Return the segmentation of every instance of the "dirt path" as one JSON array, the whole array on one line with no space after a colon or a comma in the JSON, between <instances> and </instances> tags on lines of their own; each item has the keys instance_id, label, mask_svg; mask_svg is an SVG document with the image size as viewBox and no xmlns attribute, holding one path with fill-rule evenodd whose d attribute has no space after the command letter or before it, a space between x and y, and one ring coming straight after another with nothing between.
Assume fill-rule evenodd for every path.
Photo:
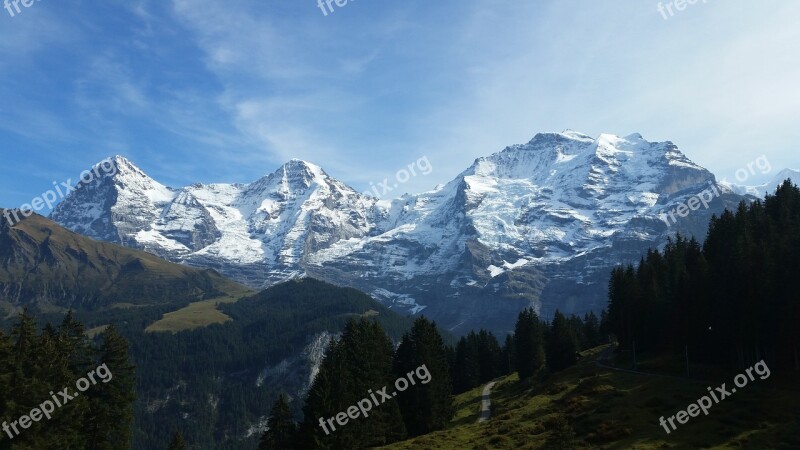
<instances>
[{"instance_id":1,"label":"dirt path","mask_svg":"<svg viewBox=\"0 0 800 450\"><path fill-rule=\"evenodd\" d=\"M485 422L490 418L491 414L491 402L490 398L491 390L496 383L494 381L487 384L484 388L482 393L482 397L480 413L479 417L477 421L479 423Z\"/></svg>"}]
</instances>

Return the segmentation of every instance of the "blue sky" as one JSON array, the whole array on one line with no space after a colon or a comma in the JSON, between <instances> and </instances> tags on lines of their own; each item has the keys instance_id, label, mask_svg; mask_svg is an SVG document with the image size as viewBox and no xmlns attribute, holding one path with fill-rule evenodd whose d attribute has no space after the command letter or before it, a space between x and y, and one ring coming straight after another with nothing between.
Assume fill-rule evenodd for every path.
<instances>
[{"instance_id":1,"label":"blue sky","mask_svg":"<svg viewBox=\"0 0 800 450\"><path fill-rule=\"evenodd\" d=\"M435 170L408 182L403 190L416 193L449 181L476 158L528 140L538 132L574 129L593 135L642 133L647 140L673 140L691 159L730 180L735 171L765 153L775 169L799 168L800 116L800 2L775 1L701 0L665 20L653 0L580 1L466 0L355 0L325 16L313 0L40 0L14 16L0 9L0 153L4 176L0 177L0 206L18 206L109 155L123 154L163 183L177 187L194 182L248 182L269 173L293 157L309 160L361 191L426 155ZM754 185L768 177L757 176L747 182Z\"/></svg>"}]
</instances>

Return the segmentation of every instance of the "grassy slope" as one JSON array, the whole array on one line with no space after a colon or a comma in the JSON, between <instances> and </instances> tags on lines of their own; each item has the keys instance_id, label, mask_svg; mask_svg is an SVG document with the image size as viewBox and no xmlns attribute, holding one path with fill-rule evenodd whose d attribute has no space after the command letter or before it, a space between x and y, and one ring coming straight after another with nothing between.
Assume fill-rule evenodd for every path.
<instances>
[{"instance_id":1,"label":"grassy slope","mask_svg":"<svg viewBox=\"0 0 800 450\"><path fill-rule=\"evenodd\" d=\"M709 415L692 418L669 435L658 425L659 416L671 416L707 393L706 386L717 386L725 382L730 389L733 377L724 378L708 383L614 371L596 367L595 358L598 349L586 353L578 365L540 382L519 383L516 374L499 380L492 394L493 415L488 423L475 424L481 392L480 387L457 397L459 411L449 429L386 447L392 449L525 449L552 448L546 444L560 415L570 422L578 440L577 448L634 449L755 448L759 449L800 448L800 392L776 390L766 381L756 380L709 410Z\"/></svg>"},{"instance_id":2,"label":"grassy slope","mask_svg":"<svg viewBox=\"0 0 800 450\"><path fill-rule=\"evenodd\" d=\"M0 222L0 278L0 301L8 312L25 304L35 303L43 312L58 312L70 307L77 309L98 309L120 303L136 306L208 299L241 291L244 287L210 270L194 268L165 261L151 254L104 242L95 241L67 230L42 216L34 215L11 228L4 222Z\"/></svg>"},{"instance_id":3,"label":"grassy slope","mask_svg":"<svg viewBox=\"0 0 800 450\"><path fill-rule=\"evenodd\" d=\"M176 333L182 331L205 327L214 324L221 324L233 320L217 308L221 304L234 303L246 295L253 295L253 291L242 289L241 292L232 293L227 296L192 303L185 307L175 311L164 314L163 317L146 328L145 332L149 333L156 332L167 332Z\"/></svg>"}]
</instances>

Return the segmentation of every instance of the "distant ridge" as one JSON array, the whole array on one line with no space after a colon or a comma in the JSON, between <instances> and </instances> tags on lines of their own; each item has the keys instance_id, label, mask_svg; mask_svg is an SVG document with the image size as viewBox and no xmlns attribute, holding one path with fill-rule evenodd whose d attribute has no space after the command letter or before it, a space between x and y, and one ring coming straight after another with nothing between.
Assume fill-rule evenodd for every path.
<instances>
[{"instance_id":1,"label":"distant ridge","mask_svg":"<svg viewBox=\"0 0 800 450\"><path fill-rule=\"evenodd\" d=\"M118 304L153 304L204 299L223 295L227 292L244 291L244 287L221 276L213 270L192 268L168 262L148 253L105 242L95 241L65 229L44 217L35 214L12 226L5 221L0 222L0 303L8 310L31 305L44 309L92 309Z\"/></svg>"}]
</instances>

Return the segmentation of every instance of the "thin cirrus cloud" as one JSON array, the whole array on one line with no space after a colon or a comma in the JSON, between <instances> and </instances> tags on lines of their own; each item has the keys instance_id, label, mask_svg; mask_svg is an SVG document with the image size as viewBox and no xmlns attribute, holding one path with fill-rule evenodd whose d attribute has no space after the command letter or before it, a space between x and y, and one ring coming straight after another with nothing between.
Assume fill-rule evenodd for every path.
<instances>
[{"instance_id":1,"label":"thin cirrus cloud","mask_svg":"<svg viewBox=\"0 0 800 450\"><path fill-rule=\"evenodd\" d=\"M511 0L351 2L325 17L312 0L286 2L191 0L114 0L73 5L39 3L16 17L0 17L0 111L6 119L0 126L0 150L12 176L0 181L3 204L10 207L111 153L123 153L158 179L172 185L220 181L247 182L272 171L291 157L310 160L361 191L426 155L435 169L429 176L412 178L403 188L414 193L448 181L477 158L530 139L536 132L576 129L592 134L641 132L648 140L673 140L694 160L724 178L763 153L777 169L798 164L793 146L800 132L792 121L800 112L800 92L793 86L800 73L798 53L800 4L768 0L757 5L744 0L698 3L664 20L655 3L630 0L601 4L579 1L520 2Z\"/></svg>"}]
</instances>

